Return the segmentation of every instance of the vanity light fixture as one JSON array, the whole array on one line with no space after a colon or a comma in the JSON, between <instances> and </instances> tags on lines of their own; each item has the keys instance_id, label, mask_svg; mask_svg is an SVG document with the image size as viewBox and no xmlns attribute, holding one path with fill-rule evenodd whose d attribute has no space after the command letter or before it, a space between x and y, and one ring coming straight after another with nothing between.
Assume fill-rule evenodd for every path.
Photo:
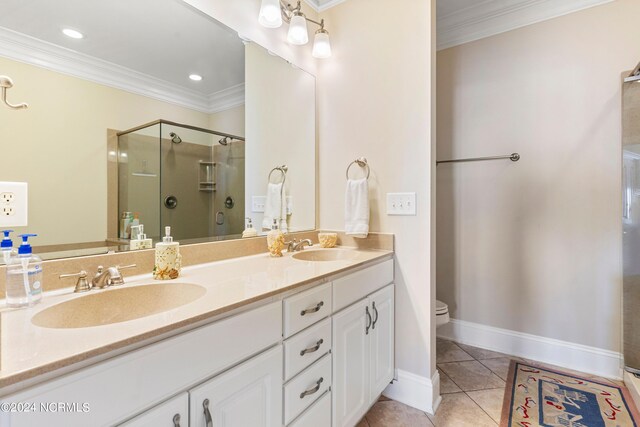
<instances>
[{"instance_id":1,"label":"vanity light fixture","mask_svg":"<svg viewBox=\"0 0 640 427\"><path fill-rule=\"evenodd\" d=\"M189 77L192 81L196 81L198 82L203 80L203 77L201 75L195 74L190 74Z\"/></svg>"},{"instance_id":2,"label":"vanity light fixture","mask_svg":"<svg viewBox=\"0 0 640 427\"><path fill-rule=\"evenodd\" d=\"M62 28L62 33L68 37L75 39L83 39L84 35L80 32L76 30L69 28Z\"/></svg>"},{"instance_id":3,"label":"vanity light fixture","mask_svg":"<svg viewBox=\"0 0 640 427\"><path fill-rule=\"evenodd\" d=\"M258 20L261 25L268 28L279 28L283 22L289 23L289 28L287 36L288 42L293 45L306 45L309 41L309 35L307 25L308 21L321 27L315 33L312 55L316 58L323 59L331 57L331 45L328 31L324 27L324 19L318 22L305 16L301 9L301 0L298 0L295 7L283 0L262 0L261 7Z\"/></svg>"}]
</instances>

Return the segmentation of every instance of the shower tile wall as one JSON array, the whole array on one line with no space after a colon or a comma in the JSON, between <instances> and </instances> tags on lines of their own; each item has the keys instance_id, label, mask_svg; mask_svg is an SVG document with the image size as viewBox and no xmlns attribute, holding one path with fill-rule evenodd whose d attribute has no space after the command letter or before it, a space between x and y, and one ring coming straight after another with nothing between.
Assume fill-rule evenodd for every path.
<instances>
[{"instance_id":1,"label":"shower tile wall","mask_svg":"<svg viewBox=\"0 0 640 427\"><path fill-rule=\"evenodd\" d=\"M213 147L214 161L217 165L217 190L214 194L214 207L213 211L214 219L213 223L215 228L214 232L216 236L241 234L244 228L245 208L245 142L233 141L226 146L216 145ZM224 216L224 224L218 225L215 221L215 216L216 212L223 212ZM233 200L234 204L232 208L225 207L225 199L230 196Z\"/></svg>"}]
</instances>

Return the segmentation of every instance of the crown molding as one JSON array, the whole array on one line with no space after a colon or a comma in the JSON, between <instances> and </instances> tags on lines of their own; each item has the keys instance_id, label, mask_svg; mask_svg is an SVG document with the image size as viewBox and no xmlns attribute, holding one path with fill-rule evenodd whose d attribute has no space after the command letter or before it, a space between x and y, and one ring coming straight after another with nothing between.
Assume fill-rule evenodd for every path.
<instances>
[{"instance_id":1,"label":"crown molding","mask_svg":"<svg viewBox=\"0 0 640 427\"><path fill-rule=\"evenodd\" d=\"M205 95L179 87L167 81L106 61L81 53L4 28L0 28L0 56L46 69L90 81L169 103L206 113L213 113L244 104L244 83L209 95Z\"/></svg>"},{"instance_id":2,"label":"crown molding","mask_svg":"<svg viewBox=\"0 0 640 427\"><path fill-rule=\"evenodd\" d=\"M209 113L215 113L231 109L245 104L245 84L240 84L214 93L209 96Z\"/></svg>"},{"instance_id":3,"label":"crown molding","mask_svg":"<svg viewBox=\"0 0 640 427\"><path fill-rule=\"evenodd\" d=\"M482 0L469 7L441 16L437 17L437 49L441 50L487 37L571 13L588 8L608 3L614 0Z\"/></svg>"},{"instance_id":4,"label":"crown molding","mask_svg":"<svg viewBox=\"0 0 640 427\"><path fill-rule=\"evenodd\" d=\"M321 2L320 0L304 0L309 6L317 12L321 12L325 11L348 0L333 0L325 1Z\"/></svg>"}]
</instances>

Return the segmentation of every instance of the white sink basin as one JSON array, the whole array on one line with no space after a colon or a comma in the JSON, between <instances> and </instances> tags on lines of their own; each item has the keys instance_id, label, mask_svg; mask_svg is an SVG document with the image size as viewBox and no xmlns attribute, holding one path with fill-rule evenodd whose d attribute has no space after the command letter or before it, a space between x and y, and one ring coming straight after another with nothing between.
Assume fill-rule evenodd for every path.
<instances>
[{"instance_id":1,"label":"white sink basin","mask_svg":"<svg viewBox=\"0 0 640 427\"><path fill-rule=\"evenodd\" d=\"M102 291L92 291L84 296L52 306L36 314L31 320L34 325L47 328L63 329L92 327L123 322L140 318L167 311L188 304L202 297L207 292L204 287L192 284L182 283L166 283L110 289Z\"/></svg>"}]
</instances>

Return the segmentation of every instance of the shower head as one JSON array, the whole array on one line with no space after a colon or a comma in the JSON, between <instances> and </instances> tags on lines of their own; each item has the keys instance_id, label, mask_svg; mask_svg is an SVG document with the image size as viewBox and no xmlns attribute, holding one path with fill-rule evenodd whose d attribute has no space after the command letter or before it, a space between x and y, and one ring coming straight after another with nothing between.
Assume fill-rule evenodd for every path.
<instances>
[{"instance_id":1,"label":"shower head","mask_svg":"<svg viewBox=\"0 0 640 427\"><path fill-rule=\"evenodd\" d=\"M182 141L182 139L176 134L177 133L171 132L169 136L172 138L171 141L176 144L180 144Z\"/></svg>"},{"instance_id":2,"label":"shower head","mask_svg":"<svg viewBox=\"0 0 640 427\"><path fill-rule=\"evenodd\" d=\"M218 141L220 145L227 146L232 140L232 138L228 137L224 137Z\"/></svg>"}]
</instances>

